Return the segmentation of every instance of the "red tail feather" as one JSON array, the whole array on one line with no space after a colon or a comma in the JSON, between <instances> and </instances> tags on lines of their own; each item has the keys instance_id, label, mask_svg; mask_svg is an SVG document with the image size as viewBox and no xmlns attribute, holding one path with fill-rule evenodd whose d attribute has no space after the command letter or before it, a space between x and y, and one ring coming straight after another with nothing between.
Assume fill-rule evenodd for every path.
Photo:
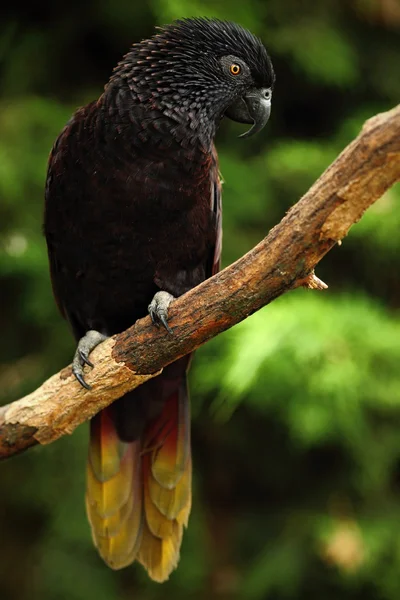
<instances>
[{"instance_id":1,"label":"red tail feather","mask_svg":"<svg viewBox=\"0 0 400 600\"><path fill-rule=\"evenodd\" d=\"M92 420L88 467L86 504L94 541L103 559L114 569L122 568L137 559L143 565L154 580L163 581L168 578L172 570L177 566L183 530L188 521L191 505L190 407L185 380L175 392L168 397L159 416L148 424L141 439L129 443L123 442L118 438L112 417L112 409L104 410Z\"/></svg>"}]
</instances>

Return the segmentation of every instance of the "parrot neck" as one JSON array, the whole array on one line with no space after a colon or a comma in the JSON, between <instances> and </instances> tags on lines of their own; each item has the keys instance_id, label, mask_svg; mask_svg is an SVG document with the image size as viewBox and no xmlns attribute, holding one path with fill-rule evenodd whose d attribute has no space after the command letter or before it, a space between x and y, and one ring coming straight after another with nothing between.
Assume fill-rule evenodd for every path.
<instances>
[{"instance_id":1,"label":"parrot neck","mask_svg":"<svg viewBox=\"0 0 400 600\"><path fill-rule=\"evenodd\" d=\"M84 129L91 140L95 136L98 141L95 151L101 150L96 160L100 163L111 160L120 173L130 173L124 184L142 178L144 170L148 180L156 180L166 188L176 187L176 181L180 182L180 187L188 189L192 186L200 184L207 177L213 161L213 139L216 128L193 127L192 116L180 115L179 119L175 118L156 107L151 108L129 95L124 94L121 89L107 90L92 107L87 115ZM160 178L160 168L163 176Z\"/></svg>"},{"instance_id":2,"label":"parrot neck","mask_svg":"<svg viewBox=\"0 0 400 600\"><path fill-rule=\"evenodd\" d=\"M108 116L120 129L131 130L132 134L141 144L158 146L176 142L184 147L196 148L203 153L211 153L215 135L223 115L223 109L218 107L218 101L194 104L189 98L177 99L172 102L170 96L161 96L155 97L151 89L141 88L139 91L129 86L126 79L118 79L114 75L101 98Z\"/></svg>"}]
</instances>

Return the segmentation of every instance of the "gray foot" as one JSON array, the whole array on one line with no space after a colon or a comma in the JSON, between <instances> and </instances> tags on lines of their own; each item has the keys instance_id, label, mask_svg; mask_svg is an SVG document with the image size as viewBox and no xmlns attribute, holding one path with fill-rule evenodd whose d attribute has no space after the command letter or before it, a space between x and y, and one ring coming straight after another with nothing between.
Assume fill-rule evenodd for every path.
<instances>
[{"instance_id":1,"label":"gray foot","mask_svg":"<svg viewBox=\"0 0 400 600\"><path fill-rule=\"evenodd\" d=\"M79 341L72 363L72 372L81 385L88 390L92 389L90 385L86 383L83 374L83 369L85 364L91 367L94 366L89 359L89 355L93 349L107 338L107 336L95 330L89 330Z\"/></svg>"},{"instance_id":2,"label":"gray foot","mask_svg":"<svg viewBox=\"0 0 400 600\"><path fill-rule=\"evenodd\" d=\"M155 295L152 301L148 307L148 310L153 323L157 326L161 323L170 334L174 333L168 324L168 308L171 302L176 299L172 295L165 291L158 291Z\"/></svg>"}]
</instances>

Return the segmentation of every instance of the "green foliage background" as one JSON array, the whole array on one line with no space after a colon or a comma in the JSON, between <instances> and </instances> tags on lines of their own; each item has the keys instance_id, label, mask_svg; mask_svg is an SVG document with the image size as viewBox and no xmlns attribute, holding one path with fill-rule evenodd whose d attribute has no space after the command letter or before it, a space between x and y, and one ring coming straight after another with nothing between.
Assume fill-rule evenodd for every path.
<instances>
[{"instance_id":1,"label":"green foliage background","mask_svg":"<svg viewBox=\"0 0 400 600\"><path fill-rule=\"evenodd\" d=\"M0 599L5 600L155 600L159 598L309 600L329 599L398 600L400 594L400 335L399 307L400 191L391 189L319 266L318 275L330 285L325 294L298 290L280 299L198 351L191 374L193 409L194 507L178 570L162 587L149 581L139 565L117 573L105 568L92 546L83 503L87 432L86 426L49 447L37 448L0 465ZM239 21L261 37L270 51L278 75L271 120L264 133L246 142L237 139L240 125L224 122L217 137L224 180L224 264L230 263L255 244L275 224L357 132L366 118L392 107L400 99L400 7L396 0L248 0L240 4L218 0L150 0L146 3L123 0L57 3L40 0L29 6L6 2L0 14L0 332L0 402L9 402L32 389L71 360L73 341L52 300L44 241L41 231L43 194L47 156L54 139L75 108L98 96L114 65L133 41L152 34L154 26L181 16L207 15Z\"/></svg>"}]
</instances>

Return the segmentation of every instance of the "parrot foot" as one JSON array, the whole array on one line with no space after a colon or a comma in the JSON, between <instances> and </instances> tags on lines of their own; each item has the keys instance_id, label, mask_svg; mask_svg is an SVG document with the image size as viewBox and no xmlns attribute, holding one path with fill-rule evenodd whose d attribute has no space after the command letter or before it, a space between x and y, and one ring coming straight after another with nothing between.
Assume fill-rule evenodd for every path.
<instances>
[{"instance_id":1,"label":"parrot foot","mask_svg":"<svg viewBox=\"0 0 400 600\"><path fill-rule=\"evenodd\" d=\"M84 381L83 370L85 364L92 368L94 365L89 359L89 355L93 349L107 338L107 336L95 330L89 330L79 341L72 363L72 370L73 374L79 382L85 389L90 390L91 386Z\"/></svg>"},{"instance_id":2,"label":"parrot foot","mask_svg":"<svg viewBox=\"0 0 400 600\"><path fill-rule=\"evenodd\" d=\"M172 295L165 291L158 291L155 295L152 301L148 307L148 310L153 323L159 328L160 322L171 335L173 331L168 324L168 308L171 302L176 299Z\"/></svg>"}]
</instances>

